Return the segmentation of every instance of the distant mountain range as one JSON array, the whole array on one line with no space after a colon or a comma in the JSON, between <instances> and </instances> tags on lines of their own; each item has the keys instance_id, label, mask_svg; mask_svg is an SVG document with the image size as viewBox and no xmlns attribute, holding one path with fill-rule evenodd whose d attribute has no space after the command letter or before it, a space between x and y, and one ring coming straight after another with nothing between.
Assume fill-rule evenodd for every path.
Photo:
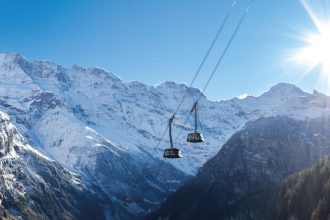
<instances>
[{"instance_id":1,"label":"distant mountain range","mask_svg":"<svg viewBox=\"0 0 330 220\"><path fill-rule=\"evenodd\" d=\"M95 211L101 206L103 218L112 219L124 219L135 218L155 209L166 198L180 186L197 173L198 169L218 152L230 137L244 128L246 123L260 120L260 118L285 117L291 120L306 121L329 115L329 97L317 92L309 94L290 84L281 83L274 86L259 97L248 96L243 99L236 98L225 101L214 102L209 100L197 89L170 82L166 82L157 86L148 86L138 82L124 82L114 74L95 68L85 68L75 65L69 69L47 61L29 61L18 54L0 54L0 111L9 115L13 124L24 141L33 151L53 161L61 172L67 172L75 176L85 190L84 194L92 196L96 204ZM155 148L166 128L168 120L176 109L182 97L188 91L188 95L174 121L173 129L175 146L181 149L184 158L179 160L163 160L162 151L170 145L167 137ZM194 129L192 117L184 124L197 97L201 97L199 104L199 130L204 134L206 142L199 144L190 144L186 142L186 135ZM10 151L1 150L1 161ZM127 195L132 202L124 205L123 200ZM2 205L10 213L8 206ZM70 213L77 217L78 213ZM75 188L74 184L69 186Z\"/></svg>"}]
</instances>

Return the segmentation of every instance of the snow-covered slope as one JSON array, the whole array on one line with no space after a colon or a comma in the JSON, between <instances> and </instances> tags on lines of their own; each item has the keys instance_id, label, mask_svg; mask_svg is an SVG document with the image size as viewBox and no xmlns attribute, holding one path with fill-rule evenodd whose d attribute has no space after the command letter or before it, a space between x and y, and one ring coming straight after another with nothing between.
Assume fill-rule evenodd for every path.
<instances>
[{"instance_id":1,"label":"snow-covered slope","mask_svg":"<svg viewBox=\"0 0 330 220\"><path fill-rule=\"evenodd\" d=\"M150 132L155 126L158 130L163 129L160 122L157 118L157 108L153 118L148 117L141 102L135 98L137 91L132 89L128 94L129 87L139 88L139 83L124 84L118 78L99 69L85 69L75 66L71 69L65 69L57 65L46 62L29 62L16 54L0 55L0 108L10 114L17 126L27 139L41 152L57 161L72 171L82 175L87 185L97 192L103 201L105 211L118 218L127 218L131 213L135 215L156 205L170 192L174 190L187 178L185 174L151 155L152 146L160 136L144 130L147 126ZM124 211L114 205L122 206L122 201L127 194L134 198L134 204L127 207L129 213L122 215ZM153 112L153 107L147 107ZM156 102L151 104L156 106Z\"/></svg>"},{"instance_id":2,"label":"snow-covered slope","mask_svg":"<svg viewBox=\"0 0 330 220\"><path fill-rule=\"evenodd\" d=\"M0 111L0 218L5 219L103 219L103 213L97 202L91 202L93 199L90 193L78 177L62 167L55 161L47 157L40 153L27 143L11 122L9 116Z\"/></svg>"},{"instance_id":3,"label":"snow-covered slope","mask_svg":"<svg viewBox=\"0 0 330 220\"><path fill-rule=\"evenodd\" d=\"M138 82L124 82L113 74L96 68L85 68L75 65L69 69L47 61L29 61L17 54L1 54L0 59L0 108L11 116L19 129L39 151L59 162L67 168L82 175L93 184L99 185L101 190L120 203L125 194L133 194L141 200L137 202L140 207L128 207L129 211L135 214L156 204L185 180L185 174L194 174L210 157L214 156L229 137L244 126L247 121L270 115L288 115L295 118L316 117L328 113L329 109L327 105L329 98L321 94L307 94L291 84L278 84L265 93L258 97L249 96L243 99L235 98L227 101L213 102L208 100L199 90L171 82L166 82L156 86L148 86ZM174 144L182 150L184 159L163 161L162 156L163 149L169 146L167 135L156 150L155 148L167 126L167 121L176 109L183 95L188 89L188 94L174 122ZM186 126L185 122L193 103L199 96L199 128L206 138L206 143L192 144L186 142L186 135L193 130L193 121L191 116ZM140 195L145 195L144 201ZM148 168L142 170L147 164ZM134 192L129 191L134 188Z\"/></svg>"}]
</instances>

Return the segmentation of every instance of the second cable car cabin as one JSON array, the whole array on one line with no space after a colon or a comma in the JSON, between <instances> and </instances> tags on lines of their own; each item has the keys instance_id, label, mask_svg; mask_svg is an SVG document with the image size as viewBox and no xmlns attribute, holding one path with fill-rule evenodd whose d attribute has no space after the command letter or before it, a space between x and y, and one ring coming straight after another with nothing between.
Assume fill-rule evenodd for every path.
<instances>
[{"instance_id":1,"label":"second cable car cabin","mask_svg":"<svg viewBox=\"0 0 330 220\"><path fill-rule=\"evenodd\" d=\"M182 158L182 155L179 149L173 147L173 143L171 129L171 125L174 118L174 114L169 120L169 135L171 147L164 150L164 152L163 157L166 158L173 158L171 159L178 158Z\"/></svg>"},{"instance_id":2,"label":"second cable car cabin","mask_svg":"<svg viewBox=\"0 0 330 220\"><path fill-rule=\"evenodd\" d=\"M194 112L195 120L195 124L194 133L189 133L187 137L187 142L195 143L204 142L204 139L202 134L197 132L197 125L198 121L197 116L197 102L195 102L192 108L191 112Z\"/></svg>"}]
</instances>

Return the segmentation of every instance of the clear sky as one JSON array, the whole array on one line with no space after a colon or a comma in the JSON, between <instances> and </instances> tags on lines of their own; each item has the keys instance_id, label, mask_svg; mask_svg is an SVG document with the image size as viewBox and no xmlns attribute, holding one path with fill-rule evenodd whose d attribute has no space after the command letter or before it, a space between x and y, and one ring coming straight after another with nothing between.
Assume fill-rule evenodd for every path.
<instances>
[{"instance_id":1,"label":"clear sky","mask_svg":"<svg viewBox=\"0 0 330 220\"><path fill-rule=\"evenodd\" d=\"M31 60L49 60L67 67L77 64L86 67L98 67L114 73L125 81L140 81L149 85L154 85L166 81L190 84L191 79L231 4L231 0L28 0L0 0L0 52L17 52ZM301 80L300 73L282 64L290 49L303 45L295 36L300 34L300 30L316 31L315 26L299 0L256 0L251 10L238 33L208 89L205 94L212 100L228 99L246 93L258 95L279 82L293 83L307 91L314 89L325 92L323 84L319 82L319 68ZM248 3L248 0L238 0L237 6L205 67L194 85L198 88L202 88L231 33ZM325 2L323 13L328 14Z\"/></svg>"}]
</instances>

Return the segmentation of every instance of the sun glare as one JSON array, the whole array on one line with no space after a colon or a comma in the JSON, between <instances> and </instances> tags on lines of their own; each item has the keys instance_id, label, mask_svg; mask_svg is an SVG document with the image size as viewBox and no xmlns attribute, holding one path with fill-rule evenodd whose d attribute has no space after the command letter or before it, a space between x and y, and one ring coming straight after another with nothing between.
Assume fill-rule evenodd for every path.
<instances>
[{"instance_id":1,"label":"sun glare","mask_svg":"<svg viewBox=\"0 0 330 220\"><path fill-rule=\"evenodd\" d=\"M312 10L310 6L305 1L301 1L307 12L318 30L314 32L304 33L301 38L304 46L293 51L289 58L289 61L293 62L294 65L300 69L304 68L304 73L302 77L309 73L317 67L321 67L320 80L325 81L328 87L330 86L330 23L326 21L322 21L316 12Z\"/></svg>"},{"instance_id":2,"label":"sun glare","mask_svg":"<svg viewBox=\"0 0 330 220\"><path fill-rule=\"evenodd\" d=\"M310 33L305 35L304 39L306 46L300 49L297 49L294 56L295 61L308 66L310 71L319 65L323 65L322 66L323 71L329 71L330 63L330 24L319 27L319 33Z\"/></svg>"}]
</instances>

